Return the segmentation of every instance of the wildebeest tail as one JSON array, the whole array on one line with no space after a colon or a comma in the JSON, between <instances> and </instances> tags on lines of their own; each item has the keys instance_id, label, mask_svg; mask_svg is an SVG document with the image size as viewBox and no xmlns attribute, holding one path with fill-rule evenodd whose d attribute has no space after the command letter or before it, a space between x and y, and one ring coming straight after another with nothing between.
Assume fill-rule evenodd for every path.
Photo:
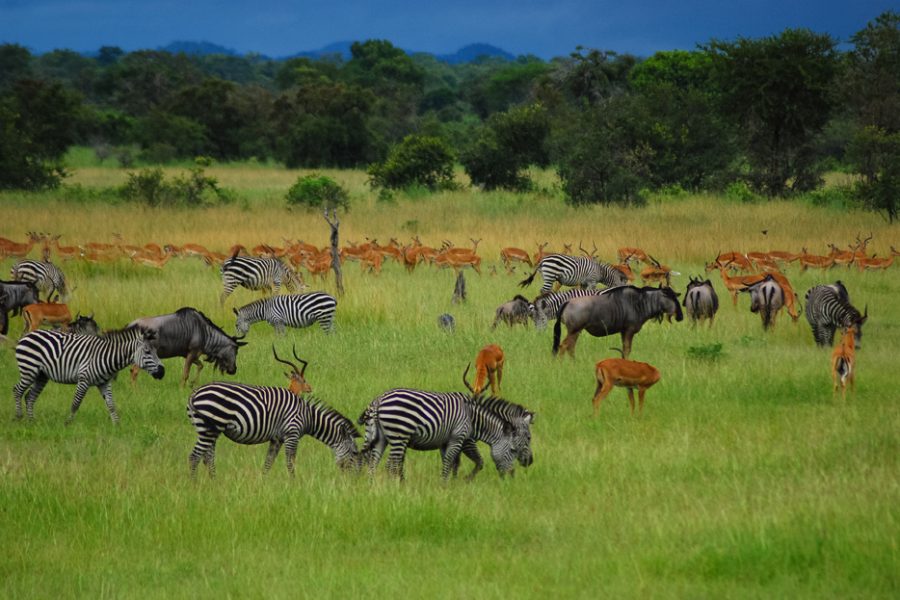
<instances>
[{"instance_id":1,"label":"wildebeest tail","mask_svg":"<svg viewBox=\"0 0 900 600\"><path fill-rule=\"evenodd\" d=\"M554 326L554 335L552 351L553 355L557 355L559 349L561 333L561 318L565 308L569 304L566 301L560 308L557 314L557 318L556 322Z\"/></svg>"}]
</instances>

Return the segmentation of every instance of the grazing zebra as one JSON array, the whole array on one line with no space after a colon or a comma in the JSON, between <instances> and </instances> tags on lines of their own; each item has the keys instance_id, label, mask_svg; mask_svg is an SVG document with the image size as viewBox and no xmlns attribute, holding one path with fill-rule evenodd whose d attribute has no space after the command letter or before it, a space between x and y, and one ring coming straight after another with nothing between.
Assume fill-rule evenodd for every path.
<instances>
[{"instance_id":1,"label":"grazing zebra","mask_svg":"<svg viewBox=\"0 0 900 600\"><path fill-rule=\"evenodd\" d=\"M305 294L277 296L255 301L238 309L233 309L236 316L236 328L239 335L245 335L253 323L265 321L274 327L278 334L284 334L286 326L295 327L307 327L318 321L323 331L330 334L334 328L334 316L337 302L333 296L322 292L313 292Z\"/></svg>"},{"instance_id":2,"label":"grazing zebra","mask_svg":"<svg viewBox=\"0 0 900 600\"><path fill-rule=\"evenodd\" d=\"M11 278L16 281L33 283L38 290L47 294L48 301L55 291L59 293L61 302L67 302L68 292L65 276L57 266L48 261L39 261L27 259L16 263L11 270Z\"/></svg>"},{"instance_id":3,"label":"grazing zebra","mask_svg":"<svg viewBox=\"0 0 900 600\"><path fill-rule=\"evenodd\" d=\"M220 270L222 277L224 289L220 297L220 304L224 304L225 300L234 290L238 285L253 290L271 291L277 294L282 284L290 291L301 291L307 287L296 273L277 259L240 256L235 255L224 261Z\"/></svg>"},{"instance_id":4,"label":"grazing zebra","mask_svg":"<svg viewBox=\"0 0 900 600\"><path fill-rule=\"evenodd\" d=\"M368 458L370 473L373 473L385 450L389 444L388 471L402 479L406 448L421 450L440 449L442 457L442 477L446 480L456 470L460 452L466 453L477 465L471 476L481 468L481 458L477 451L475 441L483 441L491 446L491 455L500 474L511 473L516 457L523 466L531 465L529 417L521 428L509 420L495 407L504 400L453 392L439 393L400 388L389 391L374 399L357 421L366 425L366 439L361 453Z\"/></svg>"},{"instance_id":5,"label":"grazing zebra","mask_svg":"<svg viewBox=\"0 0 900 600\"><path fill-rule=\"evenodd\" d=\"M97 386L103 396L113 423L118 423L119 419L113 401L110 382L117 372L132 363L147 371L156 379L161 379L165 372L156 352L157 335L155 331L137 327L130 327L97 336L61 333L54 331L38 330L24 335L17 344L15 351L20 377L13 390L16 407L16 419L22 418L21 398L25 392L29 391L26 401L27 417L32 420L34 403L48 381L77 385L67 425L72 421L89 387Z\"/></svg>"},{"instance_id":6,"label":"grazing zebra","mask_svg":"<svg viewBox=\"0 0 900 600\"><path fill-rule=\"evenodd\" d=\"M810 289L805 296L806 303L805 312L806 317L811 326L814 338L818 346L831 346L837 327L847 328L856 325L856 340L857 348L862 335L862 326L867 319L867 306L863 314L851 305L848 292L840 280L833 284L817 285Z\"/></svg>"},{"instance_id":7,"label":"grazing zebra","mask_svg":"<svg viewBox=\"0 0 900 600\"><path fill-rule=\"evenodd\" d=\"M315 399L298 396L286 388L218 382L200 386L190 396L187 406L187 413L198 434L198 439L189 457L191 476L195 477L200 459L206 464L211 477L215 476L215 445L220 433L237 443L250 445L270 442L264 466L265 473L269 471L282 445L284 445L288 472L293 476L297 446L301 437L308 434L329 446L333 451L336 463L342 469L359 467L358 453L355 440L359 435L353 423L334 409Z\"/></svg>"},{"instance_id":8,"label":"grazing zebra","mask_svg":"<svg viewBox=\"0 0 900 600\"><path fill-rule=\"evenodd\" d=\"M577 297L599 295L604 293L613 288L607 288L603 290L574 288L563 292L552 292L548 294L538 296L533 303L534 309L533 318L535 323L535 327L538 331L545 329L550 318L556 318L561 307L570 300Z\"/></svg>"},{"instance_id":9,"label":"grazing zebra","mask_svg":"<svg viewBox=\"0 0 900 600\"><path fill-rule=\"evenodd\" d=\"M520 283L521 288L529 286L538 272L542 275L543 283L540 293L545 294L553 289L555 283L571 286L579 286L583 288L594 288L599 282L608 287L626 285L628 281L624 273L616 269L608 263L597 261L589 257L575 257L559 254L549 254L540 260L531 275Z\"/></svg>"}]
</instances>

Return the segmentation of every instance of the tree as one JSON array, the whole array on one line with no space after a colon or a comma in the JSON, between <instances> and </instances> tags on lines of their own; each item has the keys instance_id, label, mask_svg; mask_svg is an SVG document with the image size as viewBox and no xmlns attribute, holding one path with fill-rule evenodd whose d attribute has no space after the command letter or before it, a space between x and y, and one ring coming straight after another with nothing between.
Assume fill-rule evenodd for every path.
<instances>
[{"instance_id":1,"label":"tree","mask_svg":"<svg viewBox=\"0 0 900 600\"><path fill-rule=\"evenodd\" d=\"M391 149L386 160L369 166L368 171L371 186L387 189L401 189L415 185L420 185L431 190L446 189L454 187L453 165L456 157L447 143L439 138L429 136L409 135Z\"/></svg>"},{"instance_id":2,"label":"tree","mask_svg":"<svg viewBox=\"0 0 900 600\"><path fill-rule=\"evenodd\" d=\"M487 190L499 188L522 190L531 187L531 182L523 172L529 165L547 166L548 156L545 142L549 133L549 118L543 107L539 105L512 108L508 112L493 114L481 131L476 141L461 157L461 161L473 184L478 185Z\"/></svg>"},{"instance_id":3,"label":"tree","mask_svg":"<svg viewBox=\"0 0 900 600\"><path fill-rule=\"evenodd\" d=\"M754 40L741 38L734 42L712 41L705 48L713 62L713 80L720 95L722 114L731 118L742 133L741 142L750 168L749 181L756 190L770 196L782 196L788 191L807 191L820 185L814 141L827 123L835 100L832 87L838 68L835 41L828 35L816 34L804 29L788 29L779 35Z\"/></svg>"},{"instance_id":4,"label":"tree","mask_svg":"<svg viewBox=\"0 0 900 600\"><path fill-rule=\"evenodd\" d=\"M0 93L10 88L15 81L22 79L27 78L32 76L31 69L31 54L26 48L17 44L2 44L0 47Z\"/></svg>"}]
</instances>

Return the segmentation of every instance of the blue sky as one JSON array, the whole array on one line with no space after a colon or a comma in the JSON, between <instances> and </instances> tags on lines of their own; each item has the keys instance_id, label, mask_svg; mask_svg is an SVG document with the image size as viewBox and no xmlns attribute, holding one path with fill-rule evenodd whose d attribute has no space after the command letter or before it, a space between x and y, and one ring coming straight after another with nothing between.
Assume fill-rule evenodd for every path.
<instances>
[{"instance_id":1,"label":"blue sky","mask_svg":"<svg viewBox=\"0 0 900 600\"><path fill-rule=\"evenodd\" d=\"M654 0L613 2L605 0L458 0L441 2L389 0L329 0L239 2L235 0L167 0L138 2L133 0L0 0L0 42L21 44L38 53L62 47L86 52L110 44L128 50L160 47L177 40L208 41L242 52L253 51L276 57L321 47L332 42L384 38L405 49L447 53L473 42L491 43L515 54L535 54L544 58L566 55L579 45L647 56L658 50L691 49L713 38L759 37L778 33L787 28L805 27L844 41L886 9L900 10L900 0Z\"/></svg>"}]
</instances>

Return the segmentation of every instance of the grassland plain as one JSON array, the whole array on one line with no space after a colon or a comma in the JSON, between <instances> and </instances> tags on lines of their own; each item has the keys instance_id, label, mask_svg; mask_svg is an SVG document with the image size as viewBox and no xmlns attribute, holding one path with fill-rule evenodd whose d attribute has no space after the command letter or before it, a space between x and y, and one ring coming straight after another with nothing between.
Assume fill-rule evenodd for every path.
<instances>
[{"instance_id":1,"label":"grassland plain","mask_svg":"<svg viewBox=\"0 0 900 600\"><path fill-rule=\"evenodd\" d=\"M438 453L408 453L406 483L340 474L327 448L312 440L300 442L297 478L289 479L280 456L269 476L260 474L266 448L218 444L218 479L188 480L187 456L196 438L183 410L190 391L179 386L180 359L167 360L168 376L158 382L143 373L133 389L124 373L112 386L123 422L114 428L96 390L90 391L71 427L62 426L75 388L49 384L37 402L35 422L14 422L11 389L17 378L12 343L0 347L0 387L9 402L0 421L0 596L10 598L355 597L367 595L430 597L897 597L900 586L900 464L897 372L900 328L900 271L865 273L842 269L787 273L801 295L815 283L844 280L856 305L870 310L861 346L856 394L843 401L830 390L829 351L816 349L807 324L781 316L775 331L764 334L745 297L733 308L718 277L712 277L723 304L713 329L650 322L635 340L633 357L659 366L663 381L649 391L643 417L631 417L623 391L611 393L597 419L590 418L594 362L610 355L620 339L581 337L575 360L551 357L551 331L490 329L494 308L517 293L523 270L505 276L497 258L500 247L596 243L601 257L611 260L618 245L639 245L678 271L677 290L719 250L824 249L826 243L848 244L859 232L874 232L873 249L881 255L900 242L897 228L866 212L846 213L789 202L739 204L704 195L654 201L644 209L566 207L546 175L541 193L522 195L461 191L383 204L366 191L361 171L326 172L351 189L353 209L341 218L341 240L420 236L425 243L479 239L485 275L467 272L469 302L452 306L453 272L422 268L410 275L393 263L377 278L345 264L346 295L339 300L336 335L313 328L278 336L264 323L252 327L234 378L204 370L200 382L219 378L276 386L285 380L269 354L272 343L287 352L292 343L311 362L307 374L318 395L354 420L375 395L396 385L460 391L462 370L484 343L499 342L508 356L502 394L535 410L534 465L501 482L490 464L474 483L440 483ZM231 206L192 210L79 201L62 194L1 194L0 235L21 240L30 229L62 234L62 244L109 240L116 231L130 243L197 242L215 249L300 238L322 246L329 232L320 214L285 210L282 197L300 172L248 166L222 166L209 171L243 198ZM191 304L233 332L232 308L257 297L241 288L221 308L219 274L196 260L183 258L158 271L121 262L100 266L73 261L62 265L74 286L72 309L94 313L103 327L118 327L141 315L161 314ZM121 183L121 170L80 168L72 179L86 188ZM689 349L722 343L719 360L692 359ZM459 326L452 336L437 330L436 316L452 312ZM13 320L13 339L20 334L21 320ZM315 287L333 291L333 279Z\"/></svg>"}]
</instances>

